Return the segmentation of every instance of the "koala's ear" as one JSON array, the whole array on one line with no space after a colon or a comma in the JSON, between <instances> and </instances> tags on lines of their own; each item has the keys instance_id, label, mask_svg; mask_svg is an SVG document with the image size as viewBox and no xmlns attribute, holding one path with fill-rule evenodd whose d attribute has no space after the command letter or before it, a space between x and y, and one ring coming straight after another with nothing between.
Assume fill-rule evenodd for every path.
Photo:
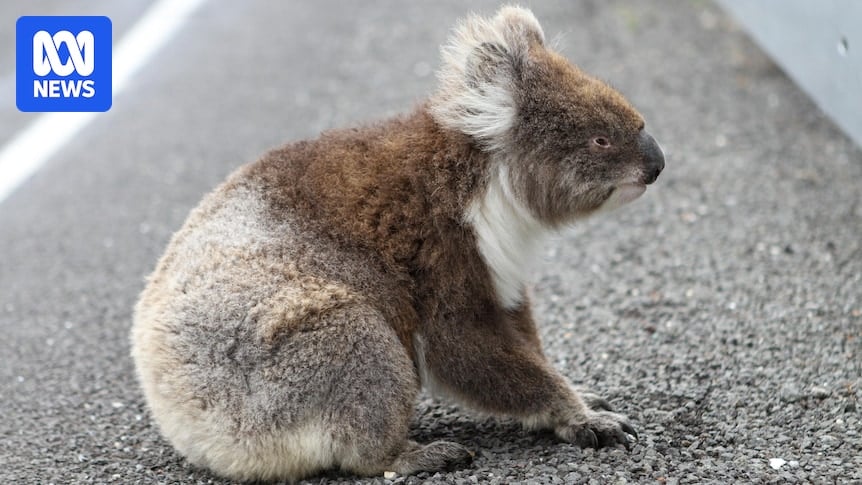
<instances>
[{"instance_id":1,"label":"koala's ear","mask_svg":"<svg viewBox=\"0 0 862 485\"><path fill-rule=\"evenodd\" d=\"M517 7L504 7L491 20L471 15L456 28L448 44L442 48L443 64L438 74L441 87L431 101L430 110L435 119L444 126L471 136L488 149L496 149L505 147L505 136L511 129L515 120L516 109L513 92L517 75L528 60L530 49L544 46L544 34L537 20L529 10Z\"/></svg>"},{"instance_id":2,"label":"koala's ear","mask_svg":"<svg viewBox=\"0 0 862 485\"><path fill-rule=\"evenodd\" d=\"M519 57L526 56L531 46L544 46L545 42L543 29L531 11L525 8L513 6L508 6L500 9L493 21L496 30L500 32L505 40L505 44L512 54Z\"/></svg>"}]
</instances>

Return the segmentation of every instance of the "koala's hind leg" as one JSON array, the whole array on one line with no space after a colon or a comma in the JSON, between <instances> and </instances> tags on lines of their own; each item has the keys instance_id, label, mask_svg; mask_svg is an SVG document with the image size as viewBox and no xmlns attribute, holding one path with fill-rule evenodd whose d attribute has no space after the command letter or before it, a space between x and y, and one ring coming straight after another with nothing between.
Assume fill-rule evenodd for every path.
<instances>
[{"instance_id":1,"label":"koala's hind leg","mask_svg":"<svg viewBox=\"0 0 862 485\"><path fill-rule=\"evenodd\" d=\"M388 470L405 475L423 471L435 471L454 468L469 462L472 456L467 449L458 444L440 441L422 446L406 439L419 388L418 377L411 359L395 333L379 312L363 303L352 303L328 313L320 323L324 328L306 329L294 338L306 341L311 348L306 347L304 367L318 392L315 401L307 404L325 417L334 445L334 466L344 471L368 476L381 475Z\"/></svg>"},{"instance_id":2,"label":"koala's hind leg","mask_svg":"<svg viewBox=\"0 0 862 485\"><path fill-rule=\"evenodd\" d=\"M424 471L429 472L458 470L467 466L472 462L474 454L461 444L440 440L423 445L412 441L407 441L401 452L392 461L391 459L380 461L378 457L378 450L366 449L370 456L357 455L359 460L353 464L342 464L342 469L362 475L372 476L391 471L403 476L410 475Z\"/></svg>"}]
</instances>

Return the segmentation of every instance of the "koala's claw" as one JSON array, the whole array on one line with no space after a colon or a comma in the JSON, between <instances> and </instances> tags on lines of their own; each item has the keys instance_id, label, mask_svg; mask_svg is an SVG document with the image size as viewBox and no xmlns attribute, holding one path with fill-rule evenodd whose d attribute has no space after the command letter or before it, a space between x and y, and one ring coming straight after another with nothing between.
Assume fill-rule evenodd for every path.
<instances>
[{"instance_id":1,"label":"koala's claw","mask_svg":"<svg viewBox=\"0 0 862 485\"><path fill-rule=\"evenodd\" d=\"M629 435L633 437L635 441L639 441L639 437L636 431L629 423L624 421L620 425L622 430Z\"/></svg>"},{"instance_id":2,"label":"koala's claw","mask_svg":"<svg viewBox=\"0 0 862 485\"><path fill-rule=\"evenodd\" d=\"M632 441L629 436L638 441L638 435L625 416L607 411L591 411L585 422L569 424L556 429L557 434L564 440L585 448L600 448L614 446L621 443L627 450L631 449Z\"/></svg>"},{"instance_id":3,"label":"koala's claw","mask_svg":"<svg viewBox=\"0 0 862 485\"><path fill-rule=\"evenodd\" d=\"M575 444L582 448L590 448L599 449L599 443L598 438L593 430L586 428L582 428L575 431L574 438L574 444Z\"/></svg>"}]
</instances>

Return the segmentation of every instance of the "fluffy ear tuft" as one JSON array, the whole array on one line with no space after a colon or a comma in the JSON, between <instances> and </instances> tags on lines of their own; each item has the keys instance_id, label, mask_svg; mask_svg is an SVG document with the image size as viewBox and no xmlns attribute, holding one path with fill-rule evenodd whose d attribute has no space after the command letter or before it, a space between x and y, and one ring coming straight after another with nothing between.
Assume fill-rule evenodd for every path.
<instances>
[{"instance_id":1,"label":"fluffy ear tuft","mask_svg":"<svg viewBox=\"0 0 862 485\"><path fill-rule=\"evenodd\" d=\"M430 112L441 125L471 136L486 148L492 150L502 148L505 144L505 135L513 126L516 110L513 94L515 76L525 62L532 46L544 46L544 33L534 15L527 9L509 6L501 9L494 17L489 19L471 15L457 26L449 41L442 49L443 64L438 74L440 88L431 101Z\"/></svg>"},{"instance_id":2,"label":"fluffy ear tuft","mask_svg":"<svg viewBox=\"0 0 862 485\"><path fill-rule=\"evenodd\" d=\"M540 45L544 45L545 41L543 29L534 15L529 9L516 6L507 6L500 9L494 19L494 23L502 30L509 41L511 47L519 47L525 50L528 49L530 44L535 42Z\"/></svg>"}]
</instances>

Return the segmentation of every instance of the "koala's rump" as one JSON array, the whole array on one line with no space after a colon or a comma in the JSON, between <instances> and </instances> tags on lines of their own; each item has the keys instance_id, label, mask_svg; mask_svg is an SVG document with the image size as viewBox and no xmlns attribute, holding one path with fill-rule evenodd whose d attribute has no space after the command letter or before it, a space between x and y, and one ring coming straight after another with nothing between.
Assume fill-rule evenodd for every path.
<instances>
[{"instance_id":1,"label":"koala's rump","mask_svg":"<svg viewBox=\"0 0 862 485\"><path fill-rule=\"evenodd\" d=\"M277 462L294 467L286 476L296 476L343 461L348 453L335 429L349 435L351 416L373 407L363 400L369 377L391 389L393 410L380 409L380 420L391 420L393 414L408 416L417 384L410 359L395 333L361 290L380 278L358 254L343 251L288 218L276 222L268 213L265 202L253 188L241 185L221 188L206 198L172 240L136 307L133 334L133 354L150 408L163 433L192 461L240 478L230 467L246 470L257 461L264 471ZM280 450L292 456L269 457ZM338 275L349 274L351 282Z\"/></svg>"}]
</instances>

